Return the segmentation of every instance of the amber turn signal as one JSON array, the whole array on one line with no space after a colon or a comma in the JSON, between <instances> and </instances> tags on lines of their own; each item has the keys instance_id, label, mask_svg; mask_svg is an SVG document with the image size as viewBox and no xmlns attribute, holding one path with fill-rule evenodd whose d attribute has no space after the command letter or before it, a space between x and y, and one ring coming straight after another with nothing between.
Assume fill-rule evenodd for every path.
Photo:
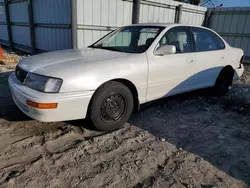
<instances>
[{"instance_id":1,"label":"amber turn signal","mask_svg":"<svg viewBox=\"0 0 250 188\"><path fill-rule=\"evenodd\" d=\"M38 103L28 100L26 102L27 106L28 105L35 108L42 109L53 109L57 108L58 104L56 103Z\"/></svg>"}]
</instances>

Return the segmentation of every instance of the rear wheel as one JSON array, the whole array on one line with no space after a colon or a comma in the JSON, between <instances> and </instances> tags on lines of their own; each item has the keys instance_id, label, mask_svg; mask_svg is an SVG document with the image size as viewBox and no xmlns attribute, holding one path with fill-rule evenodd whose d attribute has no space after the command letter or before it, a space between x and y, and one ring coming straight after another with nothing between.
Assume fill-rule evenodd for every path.
<instances>
[{"instance_id":1,"label":"rear wheel","mask_svg":"<svg viewBox=\"0 0 250 188\"><path fill-rule=\"evenodd\" d=\"M132 113L134 105L133 95L132 94L128 87L118 82L113 81L106 83L99 88L94 95L91 101L89 112L89 117L92 123L98 130L105 131L110 131L115 130L119 128L124 125L124 123L128 121Z\"/></svg>"},{"instance_id":2,"label":"rear wheel","mask_svg":"<svg viewBox=\"0 0 250 188\"><path fill-rule=\"evenodd\" d=\"M233 78L234 74L234 70L231 68L224 68L220 73L217 79L214 87L215 95L218 96L224 96L228 91L230 85L232 85Z\"/></svg>"}]
</instances>

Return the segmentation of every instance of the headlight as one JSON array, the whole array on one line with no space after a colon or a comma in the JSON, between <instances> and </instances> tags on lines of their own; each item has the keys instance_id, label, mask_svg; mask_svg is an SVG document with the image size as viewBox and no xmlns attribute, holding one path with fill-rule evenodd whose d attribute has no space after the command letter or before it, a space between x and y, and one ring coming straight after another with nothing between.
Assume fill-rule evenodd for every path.
<instances>
[{"instance_id":1,"label":"headlight","mask_svg":"<svg viewBox=\"0 0 250 188\"><path fill-rule=\"evenodd\" d=\"M58 93L62 84L63 81L60 79L56 78L52 78L35 74L29 73L28 74L25 83L27 86L35 90L42 91L40 92L54 93Z\"/></svg>"}]
</instances>

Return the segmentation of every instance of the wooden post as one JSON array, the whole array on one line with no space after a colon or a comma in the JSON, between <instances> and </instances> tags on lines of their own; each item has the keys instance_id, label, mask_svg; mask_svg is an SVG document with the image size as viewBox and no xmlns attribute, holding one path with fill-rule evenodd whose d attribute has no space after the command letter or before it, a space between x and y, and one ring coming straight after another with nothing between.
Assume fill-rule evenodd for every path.
<instances>
[{"instance_id":1,"label":"wooden post","mask_svg":"<svg viewBox=\"0 0 250 188\"><path fill-rule=\"evenodd\" d=\"M207 10L205 14L204 25L205 27L209 27L210 25L210 21L211 11L209 10Z\"/></svg>"}]
</instances>

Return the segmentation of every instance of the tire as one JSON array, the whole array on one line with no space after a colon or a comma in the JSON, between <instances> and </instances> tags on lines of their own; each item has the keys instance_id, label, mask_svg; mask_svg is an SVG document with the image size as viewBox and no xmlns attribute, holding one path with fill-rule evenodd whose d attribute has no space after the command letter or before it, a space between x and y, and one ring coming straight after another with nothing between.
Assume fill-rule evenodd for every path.
<instances>
[{"instance_id":1,"label":"tire","mask_svg":"<svg viewBox=\"0 0 250 188\"><path fill-rule=\"evenodd\" d=\"M220 97L226 95L227 91L228 93L229 86L233 85L232 84L233 79L234 71L233 69L223 69L220 73L216 81L214 88L214 92L216 96Z\"/></svg>"},{"instance_id":2,"label":"tire","mask_svg":"<svg viewBox=\"0 0 250 188\"><path fill-rule=\"evenodd\" d=\"M101 86L96 92L93 97L90 104L88 115L90 120L94 127L101 131L106 131L104 132L112 131L118 129L124 125L130 118L133 111L134 105L134 101L132 93L128 87L118 82L110 81Z\"/></svg>"}]
</instances>

